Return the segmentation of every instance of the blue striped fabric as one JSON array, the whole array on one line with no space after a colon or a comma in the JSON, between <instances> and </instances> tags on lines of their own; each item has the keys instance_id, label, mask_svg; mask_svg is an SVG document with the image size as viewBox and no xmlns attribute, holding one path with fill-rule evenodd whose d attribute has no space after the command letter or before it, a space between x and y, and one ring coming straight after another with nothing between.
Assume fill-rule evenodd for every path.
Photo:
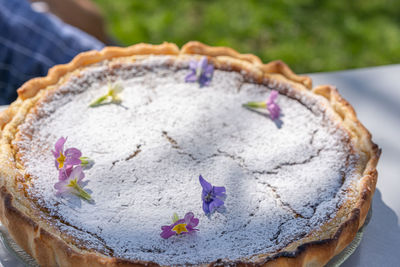
<instances>
[{"instance_id":1,"label":"blue striped fabric","mask_svg":"<svg viewBox=\"0 0 400 267\"><path fill-rule=\"evenodd\" d=\"M34 12L28 0L0 0L0 105L8 104L16 98L16 89L20 87L24 82L33 77L42 76L46 75L49 68L57 64L67 63L77 54L83 51L96 49L100 49L105 46L100 41L76 28L64 23L51 14Z\"/></svg>"}]
</instances>

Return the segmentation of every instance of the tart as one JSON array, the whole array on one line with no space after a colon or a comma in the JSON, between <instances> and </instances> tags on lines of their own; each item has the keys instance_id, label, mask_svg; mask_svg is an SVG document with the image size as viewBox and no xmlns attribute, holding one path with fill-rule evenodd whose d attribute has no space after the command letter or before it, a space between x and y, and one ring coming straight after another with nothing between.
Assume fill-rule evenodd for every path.
<instances>
[{"instance_id":1,"label":"tart","mask_svg":"<svg viewBox=\"0 0 400 267\"><path fill-rule=\"evenodd\" d=\"M81 53L68 64L52 67L47 77L32 79L18 89L18 99L0 115L0 178L1 183L0 218L18 244L44 266L127 266L150 265L244 265L251 264L267 266L322 266L347 246L363 224L370 206L377 179L376 165L381 151L372 141L369 133L357 119L353 109L332 86L313 87L309 77L295 75L281 60L264 64L254 55L240 54L229 48L207 46L197 42L189 42L180 49L176 45L168 43L157 45L140 44L125 48L109 47L102 50ZM93 201L86 201L73 195L57 195L54 186L57 178L52 151L59 136L68 136L68 145L78 148L95 162L86 171L85 189L91 194ZM178 235L165 240L160 237L160 227L168 223L173 213L183 214L190 211L200 220L196 234ZM213 184L227 188L224 208L206 215L202 209L201 188L198 179L200 174ZM214 68L212 78L206 86L185 82L191 63L205 58ZM274 120L263 110L244 108L242 104L249 101L261 101L269 97L273 89L279 92L280 117ZM91 101L105 92L109 83L123 87L120 104L111 103L89 108Z\"/></svg>"}]
</instances>

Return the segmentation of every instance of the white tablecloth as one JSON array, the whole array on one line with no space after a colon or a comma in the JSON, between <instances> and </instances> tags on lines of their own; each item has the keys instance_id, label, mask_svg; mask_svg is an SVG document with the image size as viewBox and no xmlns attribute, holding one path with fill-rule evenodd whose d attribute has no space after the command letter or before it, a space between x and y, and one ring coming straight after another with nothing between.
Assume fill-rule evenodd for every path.
<instances>
[{"instance_id":1,"label":"white tablecloth","mask_svg":"<svg viewBox=\"0 0 400 267\"><path fill-rule=\"evenodd\" d=\"M371 133L374 141L382 148L382 155L378 165L378 183L373 202L373 212L371 221L364 231L364 237L355 253L341 266L345 267L364 266L400 266L400 226L399 222L400 212L400 65L387 66L339 72L310 74L315 85L328 84L335 85L339 91L353 106L357 112L359 118ZM0 261L5 266L17 266L10 256L3 253L0 245Z\"/></svg>"}]
</instances>

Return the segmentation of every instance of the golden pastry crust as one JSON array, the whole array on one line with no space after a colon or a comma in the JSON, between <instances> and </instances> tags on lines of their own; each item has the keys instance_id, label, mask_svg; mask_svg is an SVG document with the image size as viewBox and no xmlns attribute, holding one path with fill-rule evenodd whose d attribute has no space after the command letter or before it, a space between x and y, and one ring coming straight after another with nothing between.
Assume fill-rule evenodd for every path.
<instances>
[{"instance_id":1,"label":"golden pastry crust","mask_svg":"<svg viewBox=\"0 0 400 267\"><path fill-rule=\"evenodd\" d=\"M284 91L288 84L298 92L305 90L324 97L324 105L333 112L335 121L340 122L341 127L348 132L353 149L359 156L357 166L360 177L355 202L345 203L339 210L336 217L327 223L318 231L312 233L274 254L257 255L251 259L231 263L241 265L255 264L265 266L322 266L347 246L353 239L357 231L363 224L369 210L377 179L376 165L381 151L371 140L371 135L358 120L352 106L341 97L333 86L320 86L313 88L311 78L294 74L287 65L280 61L275 61L265 64L256 56L249 54L240 54L231 48L207 46L198 42L189 42L180 49L174 44L166 43L159 45L139 44L126 48L108 47L99 52L95 51L84 52L75 57L70 63L53 67L46 77L33 79L25 83L18 91L19 98L0 114L0 220L8 229L11 235L22 248L36 259L41 266L132 266L157 265L150 262L132 261L105 256L98 252L79 248L70 240L31 210L29 200L25 197L23 188L28 178L24 176L23 167L18 164L18 156L12 143L16 136L18 126L24 121L27 114L44 93L67 80L69 76L78 73L84 67L105 60L118 62L152 54L182 56L190 55L206 55L216 68L240 71L253 79L256 83L265 84L271 87L282 87ZM218 261L209 265L219 265Z\"/></svg>"}]
</instances>

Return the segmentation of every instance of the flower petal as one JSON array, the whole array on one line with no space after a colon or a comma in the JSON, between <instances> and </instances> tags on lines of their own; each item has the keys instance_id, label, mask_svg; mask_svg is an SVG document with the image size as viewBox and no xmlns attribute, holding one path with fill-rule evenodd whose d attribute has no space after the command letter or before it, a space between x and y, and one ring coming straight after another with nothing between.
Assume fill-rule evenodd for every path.
<instances>
[{"instance_id":1,"label":"flower petal","mask_svg":"<svg viewBox=\"0 0 400 267\"><path fill-rule=\"evenodd\" d=\"M202 205L203 211L206 213L204 214L209 214L210 213L209 204L204 201L203 202L203 207Z\"/></svg>"},{"instance_id":2,"label":"flower petal","mask_svg":"<svg viewBox=\"0 0 400 267\"><path fill-rule=\"evenodd\" d=\"M69 149L65 150L65 156L71 158L75 158L79 159L82 155L81 151L79 149L75 148L67 148Z\"/></svg>"},{"instance_id":3,"label":"flower petal","mask_svg":"<svg viewBox=\"0 0 400 267\"><path fill-rule=\"evenodd\" d=\"M195 82L197 81L197 77L195 72L193 72L189 74L185 77L185 82Z\"/></svg>"},{"instance_id":4,"label":"flower petal","mask_svg":"<svg viewBox=\"0 0 400 267\"><path fill-rule=\"evenodd\" d=\"M68 178L68 180L77 178L78 180L78 184L85 176L85 175L83 171L81 166L76 166L78 167L75 167L71 173Z\"/></svg>"},{"instance_id":5,"label":"flower petal","mask_svg":"<svg viewBox=\"0 0 400 267\"><path fill-rule=\"evenodd\" d=\"M64 186L65 188L66 183L64 181L61 181L57 182L55 185L54 183L54 188L58 190L63 190Z\"/></svg>"},{"instance_id":6,"label":"flower petal","mask_svg":"<svg viewBox=\"0 0 400 267\"><path fill-rule=\"evenodd\" d=\"M55 150L51 150L52 153L55 158L58 158L59 154L60 153Z\"/></svg>"},{"instance_id":7,"label":"flower petal","mask_svg":"<svg viewBox=\"0 0 400 267\"><path fill-rule=\"evenodd\" d=\"M171 230L175 225L179 224L181 224L185 223L185 219L179 219L179 220L175 222L175 223L171 225Z\"/></svg>"},{"instance_id":8,"label":"flower petal","mask_svg":"<svg viewBox=\"0 0 400 267\"><path fill-rule=\"evenodd\" d=\"M193 232L199 231L199 229L196 229L190 226L186 226L186 230L187 228L188 232L181 233L184 234L189 234Z\"/></svg>"},{"instance_id":9,"label":"flower petal","mask_svg":"<svg viewBox=\"0 0 400 267\"><path fill-rule=\"evenodd\" d=\"M200 175L199 177L199 181L204 191L205 190L207 192L211 192L213 188L211 184L208 182Z\"/></svg>"},{"instance_id":10,"label":"flower petal","mask_svg":"<svg viewBox=\"0 0 400 267\"><path fill-rule=\"evenodd\" d=\"M191 212L189 212L185 214L184 219L186 224L189 224L192 218L194 218L194 214Z\"/></svg>"},{"instance_id":11,"label":"flower petal","mask_svg":"<svg viewBox=\"0 0 400 267\"><path fill-rule=\"evenodd\" d=\"M194 71L195 74L197 68L198 62L194 60L192 60L191 62L190 60L189 67L190 69Z\"/></svg>"},{"instance_id":12,"label":"flower petal","mask_svg":"<svg viewBox=\"0 0 400 267\"><path fill-rule=\"evenodd\" d=\"M225 202L217 198L214 198L213 201L211 201L209 205L209 209L211 213L217 208L223 205L224 203Z\"/></svg>"},{"instance_id":13,"label":"flower petal","mask_svg":"<svg viewBox=\"0 0 400 267\"><path fill-rule=\"evenodd\" d=\"M280 108L277 104L273 103L272 104L268 104L268 107L267 108L269 112L269 114L272 120L274 120L278 118L280 114Z\"/></svg>"},{"instance_id":14,"label":"flower petal","mask_svg":"<svg viewBox=\"0 0 400 267\"><path fill-rule=\"evenodd\" d=\"M275 102L275 101L277 98L279 94L277 90L272 90L269 97L268 102L271 103Z\"/></svg>"},{"instance_id":15,"label":"flower petal","mask_svg":"<svg viewBox=\"0 0 400 267\"><path fill-rule=\"evenodd\" d=\"M196 227L199 223L199 219L197 218L192 218L189 224L187 225L191 227Z\"/></svg>"},{"instance_id":16,"label":"flower petal","mask_svg":"<svg viewBox=\"0 0 400 267\"><path fill-rule=\"evenodd\" d=\"M56 194L59 195L72 192L73 190L73 188L67 186L67 182L66 184L65 181L61 181L57 182L54 186L54 187L57 191Z\"/></svg>"},{"instance_id":17,"label":"flower petal","mask_svg":"<svg viewBox=\"0 0 400 267\"><path fill-rule=\"evenodd\" d=\"M74 166L79 165L81 164L81 160L78 158L67 158L65 162L63 163L67 166Z\"/></svg>"},{"instance_id":18,"label":"flower petal","mask_svg":"<svg viewBox=\"0 0 400 267\"><path fill-rule=\"evenodd\" d=\"M121 93L124 89L124 87L119 83L114 83L112 87L113 87L114 93L117 94Z\"/></svg>"},{"instance_id":19,"label":"flower petal","mask_svg":"<svg viewBox=\"0 0 400 267\"><path fill-rule=\"evenodd\" d=\"M211 79L212 75L213 75L214 67L211 63L210 66L209 64L205 70L204 75L205 76L209 79Z\"/></svg>"},{"instance_id":20,"label":"flower petal","mask_svg":"<svg viewBox=\"0 0 400 267\"><path fill-rule=\"evenodd\" d=\"M63 147L65 143L67 140L67 138L61 137L57 140L57 141L55 145L55 149L56 155L54 156L58 157L59 156L59 152L62 151L63 151Z\"/></svg>"},{"instance_id":21,"label":"flower petal","mask_svg":"<svg viewBox=\"0 0 400 267\"><path fill-rule=\"evenodd\" d=\"M209 193L210 192L208 192L203 189L202 192L202 200L205 201L207 195L208 197Z\"/></svg>"},{"instance_id":22,"label":"flower petal","mask_svg":"<svg viewBox=\"0 0 400 267\"><path fill-rule=\"evenodd\" d=\"M216 196L222 196L224 195L226 191L225 187L221 187L213 186L213 194Z\"/></svg>"},{"instance_id":23,"label":"flower petal","mask_svg":"<svg viewBox=\"0 0 400 267\"><path fill-rule=\"evenodd\" d=\"M161 230L163 231L167 231L172 229L173 227L170 225L164 225L166 226L161 226Z\"/></svg>"},{"instance_id":24,"label":"flower petal","mask_svg":"<svg viewBox=\"0 0 400 267\"><path fill-rule=\"evenodd\" d=\"M211 80L204 75L201 75L199 79L199 83L200 87L207 86L209 85L210 81Z\"/></svg>"},{"instance_id":25,"label":"flower petal","mask_svg":"<svg viewBox=\"0 0 400 267\"><path fill-rule=\"evenodd\" d=\"M70 176L73 169L73 166L68 166L65 168L63 168L59 170L59 179L60 181L64 181L67 180L69 176Z\"/></svg>"},{"instance_id":26,"label":"flower petal","mask_svg":"<svg viewBox=\"0 0 400 267\"><path fill-rule=\"evenodd\" d=\"M207 57L203 56L205 57L202 57L199 63L198 62L200 69L201 67L202 72L204 72L206 70L208 62Z\"/></svg>"},{"instance_id":27,"label":"flower petal","mask_svg":"<svg viewBox=\"0 0 400 267\"><path fill-rule=\"evenodd\" d=\"M166 230L164 231L159 235L163 238L166 239L167 239L172 236L176 234L174 231L170 230Z\"/></svg>"},{"instance_id":28,"label":"flower petal","mask_svg":"<svg viewBox=\"0 0 400 267\"><path fill-rule=\"evenodd\" d=\"M274 90L272 90L270 94L269 99L271 102L275 101L278 95L278 91Z\"/></svg>"}]
</instances>

